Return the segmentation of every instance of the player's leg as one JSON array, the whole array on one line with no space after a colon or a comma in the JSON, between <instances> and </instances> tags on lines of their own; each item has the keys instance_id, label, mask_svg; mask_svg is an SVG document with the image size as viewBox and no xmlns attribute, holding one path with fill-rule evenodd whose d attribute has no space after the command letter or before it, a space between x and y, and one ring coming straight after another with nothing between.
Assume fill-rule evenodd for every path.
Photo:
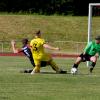
<instances>
[{"instance_id":1,"label":"player's leg","mask_svg":"<svg viewBox=\"0 0 100 100\"><path fill-rule=\"evenodd\" d=\"M36 65L32 71L31 74L40 73L40 65Z\"/></svg>"},{"instance_id":2,"label":"player's leg","mask_svg":"<svg viewBox=\"0 0 100 100\"><path fill-rule=\"evenodd\" d=\"M35 63L34 62L33 57L28 57L30 62L31 63L33 67L35 67ZM26 73L30 73L34 70L31 68L32 69L28 69L30 68L26 69L20 72Z\"/></svg>"},{"instance_id":3,"label":"player's leg","mask_svg":"<svg viewBox=\"0 0 100 100\"><path fill-rule=\"evenodd\" d=\"M47 67L45 66L49 65L48 61L41 61L41 67Z\"/></svg>"},{"instance_id":4,"label":"player's leg","mask_svg":"<svg viewBox=\"0 0 100 100\"><path fill-rule=\"evenodd\" d=\"M46 61L41 61L41 67L44 67L48 65L48 62ZM31 63L33 66L34 68L35 66L34 59L33 58L29 58Z\"/></svg>"},{"instance_id":5,"label":"player's leg","mask_svg":"<svg viewBox=\"0 0 100 100\"><path fill-rule=\"evenodd\" d=\"M30 68L26 69L20 72L25 73L30 73L34 70L32 68L28 69ZM41 61L41 67L45 67L50 64L46 61ZM32 64L34 68L35 66L34 61L32 59L31 61L31 65Z\"/></svg>"},{"instance_id":6,"label":"player's leg","mask_svg":"<svg viewBox=\"0 0 100 100\"><path fill-rule=\"evenodd\" d=\"M52 60L48 61L50 66L53 67L51 68L57 72L60 70L56 63L51 59Z\"/></svg>"},{"instance_id":7,"label":"player's leg","mask_svg":"<svg viewBox=\"0 0 100 100\"><path fill-rule=\"evenodd\" d=\"M52 69L56 71L56 73L67 73L67 71L65 71L58 67L58 65L52 60L54 59L52 59L48 61L49 65L53 68Z\"/></svg>"},{"instance_id":8,"label":"player's leg","mask_svg":"<svg viewBox=\"0 0 100 100\"><path fill-rule=\"evenodd\" d=\"M35 66L32 72L30 73L32 74L36 73L40 73L40 71L41 61L38 59L34 59Z\"/></svg>"},{"instance_id":9,"label":"player's leg","mask_svg":"<svg viewBox=\"0 0 100 100\"><path fill-rule=\"evenodd\" d=\"M80 54L79 57L78 56L75 62L72 67L74 68L78 68L79 64L83 61L86 61L84 59L84 55L82 54Z\"/></svg>"},{"instance_id":10,"label":"player's leg","mask_svg":"<svg viewBox=\"0 0 100 100\"><path fill-rule=\"evenodd\" d=\"M35 67L35 63L34 62L33 57L30 57L29 59L33 67Z\"/></svg>"},{"instance_id":11,"label":"player's leg","mask_svg":"<svg viewBox=\"0 0 100 100\"><path fill-rule=\"evenodd\" d=\"M75 60L77 61L73 64L73 68L78 68L79 65L81 61L81 57L79 57Z\"/></svg>"},{"instance_id":12,"label":"player's leg","mask_svg":"<svg viewBox=\"0 0 100 100\"><path fill-rule=\"evenodd\" d=\"M92 56L90 59L91 63L92 61L90 69L90 72L91 74L95 66L97 61L97 57L96 56Z\"/></svg>"},{"instance_id":13,"label":"player's leg","mask_svg":"<svg viewBox=\"0 0 100 100\"><path fill-rule=\"evenodd\" d=\"M82 62L83 62L87 61L87 55L82 53L83 54L81 54L77 57L76 61L73 65L71 69L71 73L74 74L76 74L78 69L79 64Z\"/></svg>"},{"instance_id":14,"label":"player's leg","mask_svg":"<svg viewBox=\"0 0 100 100\"><path fill-rule=\"evenodd\" d=\"M64 71L58 67L58 66L53 60L51 55L49 54L44 54L44 58L43 56L42 61L47 61L47 64L51 66L53 70L54 70L58 73L66 73L66 71Z\"/></svg>"}]
</instances>

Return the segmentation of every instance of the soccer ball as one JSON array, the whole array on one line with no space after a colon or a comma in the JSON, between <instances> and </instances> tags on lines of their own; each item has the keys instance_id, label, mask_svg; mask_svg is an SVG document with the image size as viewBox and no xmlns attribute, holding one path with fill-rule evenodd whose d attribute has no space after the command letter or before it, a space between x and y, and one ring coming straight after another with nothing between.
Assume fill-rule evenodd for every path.
<instances>
[{"instance_id":1,"label":"soccer ball","mask_svg":"<svg viewBox=\"0 0 100 100\"><path fill-rule=\"evenodd\" d=\"M71 74L77 74L77 70L78 72L77 68L72 68L71 70Z\"/></svg>"}]
</instances>

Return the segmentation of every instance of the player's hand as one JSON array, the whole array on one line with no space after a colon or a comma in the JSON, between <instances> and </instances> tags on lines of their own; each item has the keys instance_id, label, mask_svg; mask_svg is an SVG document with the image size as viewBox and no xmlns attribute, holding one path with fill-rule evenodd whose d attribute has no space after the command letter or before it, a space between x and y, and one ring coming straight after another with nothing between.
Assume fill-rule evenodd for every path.
<instances>
[{"instance_id":1,"label":"player's hand","mask_svg":"<svg viewBox=\"0 0 100 100\"><path fill-rule=\"evenodd\" d=\"M96 57L99 58L99 54L97 54L99 53L95 54Z\"/></svg>"},{"instance_id":2,"label":"player's hand","mask_svg":"<svg viewBox=\"0 0 100 100\"><path fill-rule=\"evenodd\" d=\"M14 45L16 44L14 40L11 40L11 44Z\"/></svg>"}]
</instances>

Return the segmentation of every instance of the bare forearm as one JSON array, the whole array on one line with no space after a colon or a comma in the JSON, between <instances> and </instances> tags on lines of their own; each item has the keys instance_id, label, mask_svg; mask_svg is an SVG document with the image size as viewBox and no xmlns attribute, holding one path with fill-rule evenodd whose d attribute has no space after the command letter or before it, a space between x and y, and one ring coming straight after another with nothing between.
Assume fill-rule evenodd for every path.
<instances>
[{"instance_id":1,"label":"bare forearm","mask_svg":"<svg viewBox=\"0 0 100 100\"><path fill-rule=\"evenodd\" d=\"M12 49L14 53L18 53L18 49L16 48L16 44L14 40L12 40L11 43Z\"/></svg>"},{"instance_id":2,"label":"bare forearm","mask_svg":"<svg viewBox=\"0 0 100 100\"><path fill-rule=\"evenodd\" d=\"M59 48L58 47L54 47L50 45L46 44L43 45L43 46L48 49L55 50L59 50Z\"/></svg>"},{"instance_id":3,"label":"bare forearm","mask_svg":"<svg viewBox=\"0 0 100 100\"><path fill-rule=\"evenodd\" d=\"M14 46L12 46L13 51L14 53L18 53L18 49Z\"/></svg>"}]
</instances>

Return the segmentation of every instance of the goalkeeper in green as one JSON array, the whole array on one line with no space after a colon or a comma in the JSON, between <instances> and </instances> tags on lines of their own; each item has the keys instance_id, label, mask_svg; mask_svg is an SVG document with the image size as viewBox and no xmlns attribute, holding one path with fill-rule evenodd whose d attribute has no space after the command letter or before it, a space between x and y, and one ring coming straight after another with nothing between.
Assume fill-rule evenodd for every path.
<instances>
[{"instance_id":1,"label":"goalkeeper in green","mask_svg":"<svg viewBox=\"0 0 100 100\"><path fill-rule=\"evenodd\" d=\"M96 64L97 60L98 56L99 58L100 52L100 36L97 36L95 39L95 41L92 41L89 43L88 44L84 50L85 51L81 54L79 56L76 61L73 65L74 66L72 67L77 69L79 64L82 62L90 61L91 63L90 72L91 74Z\"/></svg>"}]
</instances>

